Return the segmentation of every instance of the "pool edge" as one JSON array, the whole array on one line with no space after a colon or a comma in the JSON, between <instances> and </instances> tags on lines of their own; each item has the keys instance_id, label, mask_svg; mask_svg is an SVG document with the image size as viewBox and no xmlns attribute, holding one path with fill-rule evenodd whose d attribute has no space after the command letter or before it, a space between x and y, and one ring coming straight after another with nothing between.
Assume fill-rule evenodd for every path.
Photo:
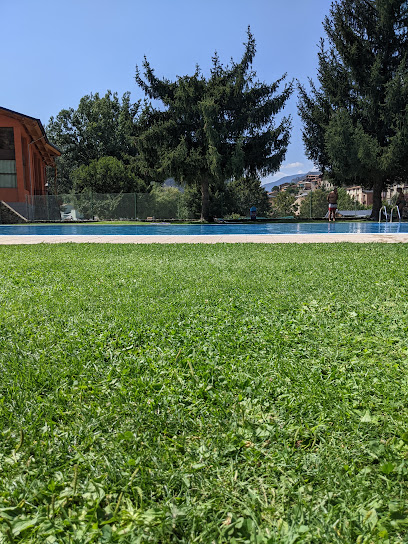
<instances>
[{"instance_id":1,"label":"pool edge","mask_svg":"<svg viewBox=\"0 0 408 544\"><path fill-rule=\"evenodd\" d=\"M264 244L281 243L339 243L343 242L362 243L380 242L385 243L408 243L408 233L379 233L361 234L347 233L343 234L329 233L321 233L319 234L256 234L236 235L232 234L218 235L99 235L0 235L0 245L30 245L34 244L79 243L138 244L193 244L202 243L206 244L227 243L260 243Z\"/></svg>"}]
</instances>

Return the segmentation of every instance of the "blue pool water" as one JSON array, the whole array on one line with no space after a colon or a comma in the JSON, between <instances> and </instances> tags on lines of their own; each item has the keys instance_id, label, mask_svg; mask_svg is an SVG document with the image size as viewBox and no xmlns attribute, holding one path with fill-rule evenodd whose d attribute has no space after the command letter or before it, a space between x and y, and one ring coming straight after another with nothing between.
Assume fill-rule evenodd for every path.
<instances>
[{"instance_id":1,"label":"blue pool water","mask_svg":"<svg viewBox=\"0 0 408 544\"><path fill-rule=\"evenodd\" d=\"M274 223L224 224L186 225L147 224L143 225L111 225L77 224L33 225L0 225L0 235L202 235L251 234L264 235L271 234L275 235L288 234L360 234L383 233L408 233L408 223L346 222L338 222L334 223Z\"/></svg>"}]
</instances>

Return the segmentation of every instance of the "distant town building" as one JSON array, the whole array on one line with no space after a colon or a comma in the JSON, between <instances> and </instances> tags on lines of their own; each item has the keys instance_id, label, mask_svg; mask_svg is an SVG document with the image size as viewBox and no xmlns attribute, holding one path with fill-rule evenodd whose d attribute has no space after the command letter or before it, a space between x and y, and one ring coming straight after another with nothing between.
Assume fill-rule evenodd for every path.
<instances>
[{"instance_id":1,"label":"distant town building","mask_svg":"<svg viewBox=\"0 0 408 544\"><path fill-rule=\"evenodd\" d=\"M389 204L393 196L397 194L397 190L398 188L402 188L404 194L408 194L408 184L404 183L399 183L401 184L395 184L388 186L386 190L382 192L382 200L386 200Z\"/></svg>"},{"instance_id":2,"label":"distant town building","mask_svg":"<svg viewBox=\"0 0 408 544\"><path fill-rule=\"evenodd\" d=\"M361 186L353 186L349 187L345 187L347 194L356 201L365 206L371 206L373 203L373 191L366 189Z\"/></svg>"},{"instance_id":3,"label":"distant town building","mask_svg":"<svg viewBox=\"0 0 408 544\"><path fill-rule=\"evenodd\" d=\"M287 182L280 185L279 186L279 190L281 191L285 191L291 184Z\"/></svg>"},{"instance_id":4,"label":"distant town building","mask_svg":"<svg viewBox=\"0 0 408 544\"><path fill-rule=\"evenodd\" d=\"M301 180L297 182L297 187L302 190L306 190L308 191L313 189L314 188L312 183L311 181Z\"/></svg>"},{"instance_id":5,"label":"distant town building","mask_svg":"<svg viewBox=\"0 0 408 544\"><path fill-rule=\"evenodd\" d=\"M321 187L322 179L322 174L318 173L312 173L314 174L308 173L302 181L305 183L310 183L312 191L316 188L320 188Z\"/></svg>"},{"instance_id":6,"label":"distant town building","mask_svg":"<svg viewBox=\"0 0 408 544\"><path fill-rule=\"evenodd\" d=\"M355 200L362 204L366 206L371 206L373 203L373 191L365 188L361 186L352 186L350 187L345 187L346 192ZM404 183L396 183L388 186L386 190L382 192L382 200L390 204L391 200L397 193L397 188L402 188L404 194L408 194L408 184Z\"/></svg>"},{"instance_id":7,"label":"distant town building","mask_svg":"<svg viewBox=\"0 0 408 544\"><path fill-rule=\"evenodd\" d=\"M327 190L331 190L335 187L330 182L324 179L322 174L318 172L314 172L302 176L291 183L287 182L273 188L273 191L268 192L268 197L271 199L275 198L277 193L274 191L286 191L290 187L295 187L298 191L297 198L295 203L299 208L303 199L307 196L309 192L318 189Z\"/></svg>"}]
</instances>

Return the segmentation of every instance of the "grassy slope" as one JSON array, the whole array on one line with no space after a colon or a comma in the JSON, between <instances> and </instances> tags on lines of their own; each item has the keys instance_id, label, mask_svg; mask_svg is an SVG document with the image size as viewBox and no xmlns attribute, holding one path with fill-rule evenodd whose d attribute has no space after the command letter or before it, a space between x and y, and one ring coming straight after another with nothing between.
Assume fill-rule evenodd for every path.
<instances>
[{"instance_id":1,"label":"grassy slope","mask_svg":"<svg viewBox=\"0 0 408 544\"><path fill-rule=\"evenodd\" d=\"M408 411L407 407L408 335L407 245L214 245L180 246L76 245L0 247L0 373L0 542L307 542L312 543L407 542Z\"/></svg>"}]
</instances>

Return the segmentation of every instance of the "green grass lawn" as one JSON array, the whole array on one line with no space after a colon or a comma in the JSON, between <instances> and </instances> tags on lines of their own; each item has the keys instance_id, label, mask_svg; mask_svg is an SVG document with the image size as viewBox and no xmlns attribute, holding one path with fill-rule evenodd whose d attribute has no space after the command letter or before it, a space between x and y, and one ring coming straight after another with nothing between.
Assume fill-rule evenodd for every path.
<instances>
[{"instance_id":1,"label":"green grass lawn","mask_svg":"<svg viewBox=\"0 0 408 544\"><path fill-rule=\"evenodd\" d=\"M238 245L74 245L0 246L0 543L168 543L408 543L407 472L408 468L408 246L400 244Z\"/></svg>"}]
</instances>

